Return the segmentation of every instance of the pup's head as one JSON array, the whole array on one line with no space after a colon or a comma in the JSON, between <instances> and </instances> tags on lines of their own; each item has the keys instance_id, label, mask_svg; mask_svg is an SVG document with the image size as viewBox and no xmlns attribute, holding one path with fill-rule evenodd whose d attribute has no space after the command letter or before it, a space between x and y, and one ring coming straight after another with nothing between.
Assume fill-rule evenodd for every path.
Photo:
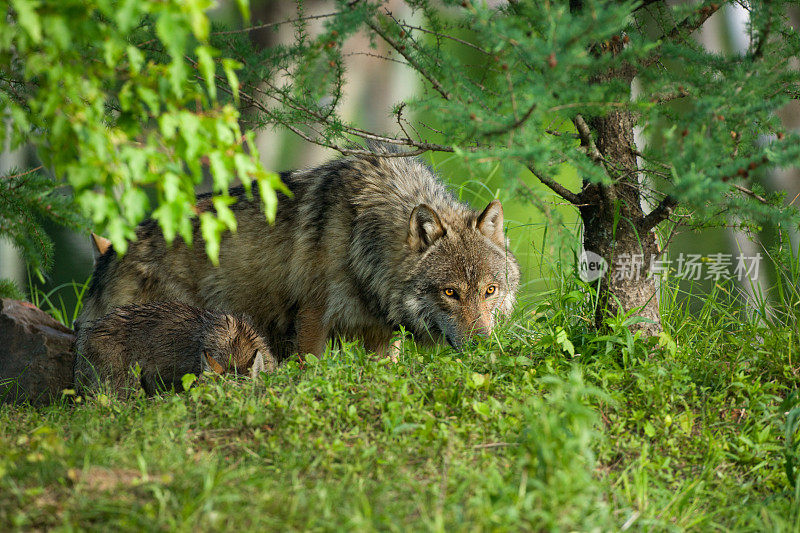
<instances>
[{"instance_id":1,"label":"pup's head","mask_svg":"<svg viewBox=\"0 0 800 533\"><path fill-rule=\"evenodd\" d=\"M231 373L242 375L248 375L252 378L256 377L259 372L275 370L276 362L265 341L246 320L229 315L218 316L215 325L206 329L203 344L203 351L201 355L201 366L204 371L212 371L220 374Z\"/></svg>"},{"instance_id":2,"label":"pup's head","mask_svg":"<svg viewBox=\"0 0 800 533\"><path fill-rule=\"evenodd\" d=\"M519 269L515 259L507 247L503 231L503 212L501 203L494 199L482 213L465 213L446 222L433 208L424 204L415 207L410 217L407 244L418 258L406 282L403 305L407 324L418 338L435 340L442 338L455 348L460 349L466 339L475 334L488 335L492 332L497 315L509 313L513 305L519 281Z\"/></svg>"}]
</instances>

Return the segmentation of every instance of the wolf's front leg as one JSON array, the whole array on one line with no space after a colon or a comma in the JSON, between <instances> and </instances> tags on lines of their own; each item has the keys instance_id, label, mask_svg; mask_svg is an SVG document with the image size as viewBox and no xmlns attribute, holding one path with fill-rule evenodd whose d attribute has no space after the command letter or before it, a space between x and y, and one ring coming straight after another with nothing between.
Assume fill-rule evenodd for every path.
<instances>
[{"instance_id":1,"label":"wolf's front leg","mask_svg":"<svg viewBox=\"0 0 800 533\"><path fill-rule=\"evenodd\" d=\"M324 321L324 305L302 306L297 315L297 328L298 352L301 356L305 354L310 353L318 357L322 355L328 338L329 331L329 327Z\"/></svg>"}]
</instances>

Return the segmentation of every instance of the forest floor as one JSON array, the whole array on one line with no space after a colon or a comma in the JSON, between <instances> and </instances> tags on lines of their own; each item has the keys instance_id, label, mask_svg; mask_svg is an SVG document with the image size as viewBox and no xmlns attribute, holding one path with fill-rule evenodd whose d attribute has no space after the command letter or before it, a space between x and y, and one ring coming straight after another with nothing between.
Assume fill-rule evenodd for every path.
<instances>
[{"instance_id":1,"label":"forest floor","mask_svg":"<svg viewBox=\"0 0 800 533\"><path fill-rule=\"evenodd\" d=\"M708 296L702 310L691 313L668 296L662 299L667 334L647 342L632 334L624 317L610 321L604 335L593 332L585 318L593 311L578 280L565 282L520 310L493 336L458 353L448 348L424 349L407 340L398 364L367 355L358 343L333 347L319 360L310 356L303 367L292 361L254 382L204 376L186 393L122 401L104 394L78 402L69 397L50 407L0 406L0 529L213 530L532 530L629 531L696 530L778 531L800 528L800 488L795 482L800 401L795 395L800 367L797 291L784 296L782 311L765 320L751 317L729 300L723 287Z\"/></svg>"}]
</instances>

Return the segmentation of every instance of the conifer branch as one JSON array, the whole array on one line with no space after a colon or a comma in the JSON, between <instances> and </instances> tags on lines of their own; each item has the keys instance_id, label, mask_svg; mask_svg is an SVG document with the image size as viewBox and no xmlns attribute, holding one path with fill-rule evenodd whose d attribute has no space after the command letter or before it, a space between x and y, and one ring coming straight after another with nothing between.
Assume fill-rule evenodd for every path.
<instances>
[{"instance_id":1,"label":"conifer branch","mask_svg":"<svg viewBox=\"0 0 800 533\"><path fill-rule=\"evenodd\" d=\"M395 50L406 59L411 66L420 74L431 83L434 89L446 100L451 100L452 96L444 87L440 81L431 74L412 56L406 51L406 47L399 43L384 30L372 19L367 19L366 23L370 28Z\"/></svg>"},{"instance_id":2,"label":"conifer branch","mask_svg":"<svg viewBox=\"0 0 800 533\"><path fill-rule=\"evenodd\" d=\"M276 28L282 25L299 22L305 22L307 21L335 17L343 14L342 10L328 13L298 17L275 22L265 23L234 30L226 30L211 32L213 36L247 33L268 28ZM352 7L356 2L357 0L349 2L348 7Z\"/></svg>"},{"instance_id":3,"label":"conifer branch","mask_svg":"<svg viewBox=\"0 0 800 533\"><path fill-rule=\"evenodd\" d=\"M398 25L404 28L415 30L432 35L438 38L447 39L469 47L487 56L491 55L491 53L475 44L451 35L445 34L424 28L397 21L396 21Z\"/></svg>"},{"instance_id":4,"label":"conifer branch","mask_svg":"<svg viewBox=\"0 0 800 533\"><path fill-rule=\"evenodd\" d=\"M672 40L684 34L688 35L692 33L705 23L707 19L719 10L726 2L724 1L721 3L713 3L705 5L694 14L686 18L677 25L668 33L660 38L660 40Z\"/></svg>"},{"instance_id":5,"label":"conifer branch","mask_svg":"<svg viewBox=\"0 0 800 533\"><path fill-rule=\"evenodd\" d=\"M727 2L723 1L720 3L713 3L705 5L679 23L670 31L659 38L662 43L666 41L671 41L683 35L689 35L699 28L715 13ZM650 66L660 60L661 56L660 52L656 52L654 55L642 62L641 66L646 67Z\"/></svg>"},{"instance_id":6,"label":"conifer branch","mask_svg":"<svg viewBox=\"0 0 800 533\"><path fill-rule=\"evenodd\" d=\"M533 103L526 111L523 115L510 124L506 126L500 128L482 133L485 135L490 136L503 134L516 129L522 126L529 119L536 107L536 103ZM550 131L546 132L555 135L557 134Z\"/></svg>"}]
</instances>

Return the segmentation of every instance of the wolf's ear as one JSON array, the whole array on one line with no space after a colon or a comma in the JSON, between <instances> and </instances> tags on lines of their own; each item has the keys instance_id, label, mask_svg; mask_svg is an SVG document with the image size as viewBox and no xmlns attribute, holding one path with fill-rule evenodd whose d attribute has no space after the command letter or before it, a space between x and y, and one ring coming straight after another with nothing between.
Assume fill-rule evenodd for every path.
<instances>
[{"instance_id":1,"label":"wolf's ear","mask_svg":"<svg viewBox=\"0 0 800 533\"><path fill-rule=\"evenodd\" d=\"M478 217L477 222L477 229L484 235L500 246L505 246L503 227L504 219L502 206L500 200L493 200Z\"/></svg>"},{"instance_id":2,"label":"wolf's ear","mask_svg":"<svg viewBox=\"0 0 800 533\"><path fill-rule=\"evenodd\" d=\"M420 204L414 208L411 214L409 224L409 229L407 241L412 250L421 252L428 248L440 238L445 235L446 231L437 213L432 208L425 204Z\"/></svg>"},{"instance_id":3,"label":"wolf's ear","mask_svg":"<svg viewBox=\"0 0 800 533\"><path fill-rule=\"evenodd\" d=\"M111 246L111 241L101 236L94 233L91 233L92 242L95 253L97 257L104 255L108 250Z\"/></svg>"},{"instance_id":4,"label":"wolf's ear","mask_svg":"<svg viewBox=\"0 0 800 533\"><path fill-rule=\"evenodd\" d=\"M220 374L226 373L224 367L214 358L204 351L201 355L201 367L202 371L211 371Z\"/></svg>"}]
</instances>

